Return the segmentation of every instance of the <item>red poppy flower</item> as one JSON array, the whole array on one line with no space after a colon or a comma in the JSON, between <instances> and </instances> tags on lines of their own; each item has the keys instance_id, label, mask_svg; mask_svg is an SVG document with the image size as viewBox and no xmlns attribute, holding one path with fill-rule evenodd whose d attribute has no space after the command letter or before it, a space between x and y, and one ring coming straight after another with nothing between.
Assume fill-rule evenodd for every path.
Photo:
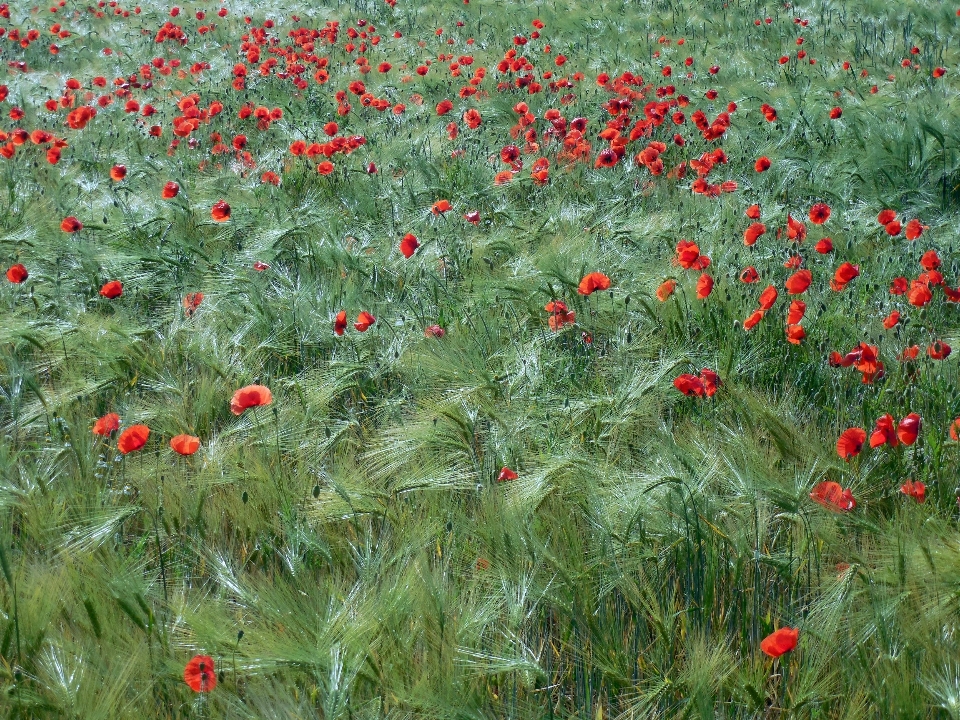
<instances>
[{"instance_id":1,"label":"red poppy flower","mask_svg":"<svg viewBox=\"0 0 960 720\"><path fill-rule=\"evenodd\" d=\"M214 220L218 222L223 222L229 220L231 212L230 205L223 200L219 200L212 206L211 215Z\"/></svg>"},{"instance_id":2,"label":"red poppy flower","mask_svg":"<svg viewBox=\"0 0 960 720\"><path fill-rule=\"evenodd\" d=\"M431 208L431 212L435 215L439 215L446 212L450 211L452 207L451 203L445 199L436 201Z\"/></svg>"},{"instance_id":3,"label":"red poppy flower","mask_svg":"<svg viewBox=\"0 0 960 720\"><path fill-rule=\"evenodd\" d=\"M891 329L897 325L900 319L900 315L899 311L894 310L883 320L883 324L886 329Z\"/></svg>"},{"instance_id":4,"label":"red poppy flower","mask_svg":"<svg viewBox=\"0 0 960 720\"><path fill-rule=\"evenodd\" d=\"M908 480L900 487L900 492L907 496L912 497L920 504L925 503L925 484L919 481Z\"/></svg>"},{"instance_id":5,"label":"red poppy flower","mask_svg":"<svg viewBox=\"0 0 960 720\"><path fill-rule=\"evenodd\" d=\"M503 467L499 473L497 478L497 482L502 482L515 480L519 477L518 474L511 469L507 467Z\"/></svg>"},{"instance_id":6,"label":"red poppy flower","mask_svg":"<svg viewBox=\"0 0 960 720\"><path fill-rule=\"evenodd\" d=\"M840 436L836 444L836 449L840 458L847 460L858 455L861 451L866 438L866 432L861 428L855 426L844 431Z\"/></svg>"},{"instance_id":7,"label":"red poppy flower","mask_svg":"<svg viewBox=\"0 0 960 720\"><path fill-rule=\"evenodd\" d=\"M932 293L927 283L920 279L916 279L910 283L910 289L908 293L908 301L913 305L917 307L923 307L929 303L932 299Z\"/></svg>"},{"instance_id":8,"label":"red poppy flower","mask_svg":"<svg viewBox=\"0 0 960 720\"><path fill-rule=\"evenodd\" d=\"M164 186L161 193L162 199L171 199L177 196L180 190L178 183L169 180Z\"/></svg>"},{"instance_id":9,"label":"red poppy flower","mask_svg":"<svg viewBox=\"0 0 960 720\"><path fill-rule=\"evenodd\" d=\"M830 253L833 249L833 243L831 238L825 237L816 243L815 248L816 252L820 254L826 254Z\"/></svg>"},{"instance_id":10,"label":"red poppy flower","mask_svg":"<svg viewBox=\"0 0 960 720\"><path fill-rule=\"evenodd\" d=\"M829 115L831 119L839 119L842 115L842 109L839 107L835 107L830 110Z\"/></svg>"},{"instance_id":11,"label":"red poppy flower","mask_svg":"<svg viewBox=\"0 0 960 720\"><path fill-rule=\"evenodd\" d=\"M16 284L23 283L28 278L29 274L24 265L18 263L10 267L6 272L6 276L9 282Z\"/></svg>"},{"instance_id":12,"label":"red poppy flower","mask_svg":"<svg viewBox=\"0 0 960 720\"><path fill-rule=\"evenodd\" d=\"M139 424L130 427L123 431L119 437L117 443L119 452L124 455L142 448L147 442L150 432L149 428L145 425Z\"/></svg>"},{"instance_id":13,"label":"red poppy flower","mask_svg":"<svg viewBox=\"0 0 960 720\"><path fill-rule=\"evenodd\" d=\"M122 295L122 285L120 281L114 280L104 284L99 291L101 296L109 299L113 299Z\"/></svg>"},{"instance_id":14,"label":"red poppy flower","mask_svg":"<svg viewBox=\"0 0 960 720\"><path fill-rule=\"evenodd\" d=\"M843 262L837 269L833 278L830 283L831 288L835 291L842 291L850 281L859 276L859 267L847 262Z\"/></svg>"},{"instance_id":15,"label":"red poppy flower","mask_svg":"<svg viewBox=\"0 0 960 720\"><path fill-rule=\"evenodd\" d=\"M661 302L665 302L673 293L676 287L676 282L672 279L667 279L659 286L656 292L656 296Z\"/></svg>"},{"instance_id":16,"label":"red poppy flower","mask_svg":"<svg viewBox=\"0 0 960 720\"><path fill-rule=\"evenodd\" d=\"M264 262L258 260L253 263L253 269L259 272L264 271L270 268L270 265Z\"/></svg>"},{"instance_id":17,"label":"red poppy flower","mask_svg":"<svg viewBox=\"0 0 960 720\"><path fill-rule=\"evenodd\" d=\"M588 296L597 290L606 290L610 288L611 282L608 276L600 272L592 272L583 277L579 284L578 289L579 294Z\"/></svg>"},{"instance_id":18,"label":"red poppy flower","mask_svg":"<svg viewBox=\"0 0 960 720\"><path fill-rule=\"evenodd\" d=\"M788 293L796 295L804 293L808 288L812 281L812 272L808 269L803 269L798 271L788 278L785 284Z\"/></svg>"},{"instance_id":19,"label":"red poppy flower","mask_svg":"<svg viewBox=\"0 0 960 720\"><path fill-rule=\"evenodd\" d=\"M402 254L408 259L413 256L416 250L420 245L417 238L412 233L407 233L402 239L399 246Z\"/></svg>"},{"instance_id":20,"label":"red poppy flower","mask_svg":"<svg viewBox=\"0 0 960 720\"><path fill-rule=\"evenodd\" d=\"M181 455L188 456L193 454L200 448L200 441L197 437L185 434L181 434L170 439L170 447L176 452Z\"/></svg>"},{"instance_id":21,"label":"red poppy flower","mask_svg":"<svg viewBox=\"0 0 960 720\"><path fill-rule=\"evenodd\" d=\"M318 164L317 169L318 173L323 176L327 176L333 173L335 167L333 163L329 161L323 161Z\"/></svg>"},{"instance_id":22,"label":"red poppy flower","mask_svg":"<svg viewBox=\"0 0 960 720\"><path fill-rule=\"evenodd\" d=\"M427 327L424 331L424 336L431 338L442 338L445 334L445 330L439 325L435 324Z\"/></svg>"},{"instance_id":23,"label":"red poppy flower","mask_svg":"<svg viewBox=\"0 0 960 720\"><path fill-rule=\"evenodd\" d=\"M185 667L184 674L184 679L190 688L196 692L209 692L215 688L217 681L213 659L209 656L201 655L197 655L189 661Z\"/></svg>"},{"instance_id":24,"label":"red poppy flower","mask_svg":"<svg viewBox=\"0 0 960 720\"><path fill-rule=\"evenodd\" d=\"M121 164L112 167L110 171L110 176L113 181L118 182L124 179L126 175L127 171L126 167Z\"/></svg>"},{"instance_id":25,"label":"red poppy flower","mask_svg":"<svg viewBox=\"0 0 960 720\"><path fill-rule=\"evenodd\" d=\"M809 212L809 218L812 223L820 225L825 223L829 219L831 212L831 208L824 203L816 203L811 208Z\"/></svg>"},{"instance_id":26,"label":"red poppy flower","mask_svg":"<svg viewBox=\"0 0 960 720\"><path fill-rule=\"evenodd\" d=\"M186 316L190 317L194 314L201 304L205 294L198 292L193 293L187 293L182 300L182 305L184 308Z\"/></svg>"},{"instance_id":27,"label":"red poppy flower","mask_svg":"<svg viewBox=\"0 0 960 720\"><path fill-rule=\"evenodd\" d=\"M758 238L766 232L766 225L760 222L753 222L744 232L744 244L747 246L751 246L755 244Z\"/></svg>"},{"instance_id":28,"label":"red poppy flower","mask_svg":"<svg viewBox=\"0 0 960 720\"><path fill-rule=\"evenodd\" d=\"M791 344L800 345L802 341L806 336L804 328L799 324L788 324L786 327L786 333L787 339Z\"/></svg>"},{"instance_id":29,"label":"red poppy flower","mask_svg":"<svg viewBox=\"0 0 960 720\"><path fill-rule=\"evenodd\" d=\"M850 489L843 489L838 483L831 481L822 481L815 486L810 494L810 498L815 502L827 508L836 512L848 512L856 507L856 502Z\"/></svg>"},{"instance_id":30,"label":"red poppy flower","mask_svg":"<svg viewBox=\"0 0 960 720\"><path fill-rule=\"evenodd\" d=\"M908 240L913 241L919 238L925 230L929 229L929 226L923 225L916 219L912 219L906 224L905 235Z\"/></svg>"},{"instance_id":31,"label":"red poppy flower","mask_svg":"<svg viewBox=\"0 0 960 720\"><path fill-rule=\"evenodd\" d=\"M894 237L900 233L902 228L901 224L899 220L894 220L884 226L886 233L891 236Z\"/></svg>"},{"instance_id":32,"label":"red poppy flower","mask_svg":"<svg viewBox=\"0 0 960 720\"><path fill-rule=\"evenodd\" d=\"M702 368L699 378L703 386L705 392L708 397L714 397L718 387L722 384L718 374L714 370L707 368Z\"/></svg>"},{"instance_id":33,"label":"red poppy flower","mask_svg":"<svg viewBox=\"0 0 960 720\"><path fill-rule=\"evenodd\" d=\"M62 221L60 226L62 231L69 233L75 233L80 231L83 227L82 223L77 218L72 216L68 216Z\"/></svg>"},{"instance_id":34,"label":"red poppy flower","mask_svg":"<svg viewBox=\"0 0 960 720\"><path fill-rule=\"evenodd\" d=\"M760 645L761 650L767 655L773 658L777 658L788 652L796 648L798 642L799 628L792 628L786 627L777 630L763 639Z\"/></svg>"},{"instance_id":35,"label":"red poppy flower","mask_svg":"<svg viewBox=\"0 0 960 720\"><path fill-rule=\"evenodd\" d=\"M758 204L750 205L745 212L745 215L749 218L755 220L759 220L761 216L761 210Z\"/></svg>"},{"instance_id":36,"label":"red poppy flower","mask_svg":"<svg viewBox=\"0 0 960 720\"><path fill-rule=\"evenodd\" d=\"M908 280L904 277L896 277L891 283L889 293L895 295L903 295L907 293L908 287Z\"/></svg>"},{"instance_id":37,"label":"red poppy flower","mask_svg":"<svg viewBox=\"0 0 960 720\"><path fill-rule=\"evenodd\" d=\"M800 300L792 300L789 308L787 320L787 324L790 325L800 323L806 311L806 303Z\"/></svg>"},{"instance_id":38,"label":"red poppy flower","mask_svg":"<svg viewBox=\"0 0 960 720\"><path fill-rule=\"evenodd\" d=\"M345 310L340 310L335 318L334 331L338 336L342 336L347 326L347 316Z\"/></svg>"},{"instance_id":39,"label":"red poppy flower","mask_svg":"<svg viewBox=\"0 0 960 720\"><path fill-rule=\"evenodd\" d=\"M878 215L877 219L878 223L885 226L891 222L896 218L896 212L891 209L883 209Z\"/></svg>"},{"instance_id":40,"label":"red poppy flower","mask_svg":"<svg viewBox=\"0 0 960 720\"><path fill-rule=\"evenodd\" d=\"M120 418L118 414L114 413L108 413L95 421L92 432L97 435L104 436L108 436L113 432L119 429L120 425Z\"/></svg>"},{"instance_id":41,"label":"red poppy flower","mask_svg":"<svg viewBox=\"0 0 960 720\"><path fill-rule=\"evenodd\" d=\"M901 362L915 361L918 357L920 348L916 345L906 347L898 357Z\"/></svg>"},{"instance_id":42,"label":"red poppy flower","mask_svg":"<svg viewBox=\"0 0 960 720\"><path fill-rule=\"evenodd\" d=\"M951 354L952 350L948 344L940 340L936 340L928 346L927 353L929 357L935 360L944 360Z\"/></svg>"},{"instance_id":43,"label":"red poppy flower","mask_svg":"<svg viewBox=\"0 0 960 720\"><path fill-rule=\"evenodd\" d=\"M685 269L704 270L710 265L710 258L701 254L698 245L691 241L682 239L677 243L676 250L677 256L675 262Z\"/></svg>"},{"instance_id":44,"label":"red poppy flower","mask_svg":"<svg viewBox=\"0 0 960 720\"><path fill-rule=\"evenodd\" d=\"M682 374L673 381L675 388L688 397L701 396L705 395L705 388L701 379L695 375L691 374Z\"/></svg>"},{"instance_id":45,"label":"red poppy flower","mask_svg":"<svg viewBox=\"0 0 960 720\"><path fill-rule=\"evenodd\" d=\"M754 266L749 266L740 272L739 277L740 281L746 284L751 284L759 281L760 275Z\"/></svg>"},{"instance_id":46,"label":"red poppy flower","mask_svg":"<svg viewBox=\"0 0 960 720\"><path fill-rule=\"evenodd\" d=\"M744 329L748 331L757 325L761 321L765 314L764 309L758 309L751 314L748 318L744 320L743 325Z\"/></svg>"},{"instance_id":47,"label":"red poppy flower","mask_svg":"<svg viewBox=\"0 0 960 720\"><path fill-rule=\"evenodd\" d=\"M552 314L548 319L548 324L552 331L557 331L566 324L571 324L575 322L576 312L569 311L565 303L558 300L553 300L545 305L544 310Z\"/></svg>"},{"instance_id":48,"label":"red poppy flower","mask_svg":"<svg viewBox=\"0 0 960 720\"><path fill-rule=\"evenodd\" d=\"M250 385L239 389L235 392L231 400L230 405L231 412L235 415L240 415L247 409L251 407L265 406L272 404L273 399L270 389L261 385Z\"/></svg>"},{"instance_id":49,"label":"red poppy flower","mask_svg":"<svg viewBox=\"0 0 960 720\"><path fill-rule=\"evenodd\" d=\"M915 443L921 427L921 417L916 413L910 413L898 424L897 431L897 435L900 441L905 445L911 445Z\"/></svg>"},{"instance_id":50,"label":"red poppy flower","mask_svg":"<svg viewBox=\"0 0 960 720\"><path fill-rule=\"evenodd\" d=\"M806 239L807 231L806 225L800 221L792 218L792 215L788 214L787 223L787 235L789 240L801 243Z\"/></svg>"},{"instance_id":51,"label":"red poppy flower","mask_svg":"<svg viewBox=\"0 0 960 720\"><path fill-rule=\"evenodd\" d=\"M777 300L778 292L775 286L770 285L762 292L759 298L759 304L761 309L765 311L771 309Z\"/></svg>"},{"instance_id":52,"label":"red poppy flower","mask_svg":"<svg viewBox=\"0 0 960 720\"><path fill-rule=\"evenodd\" d=\"M756 172L760 173L768 170L771 166L771 162L769 158L764 155L756 160L754 167Z\"/></svg>"},{"instance_id":53,"label":"red poppy flower","mask_svg":"<svg viewBox=\"0 0 960 720\"><path fill-rule=\"evenodd\" d=\"M899 443L897 432L894 427L894 417L888 413L878 418L870 437L870 448L876 448L887 444L891 447L896 447Z\"/></svg>"},{"instance_id":54,"label":"red poppy flower","mask_svg":"<svg viewBox=\"0 0 960 720\"><path fill-rule=\"evenodd\" d=\"M696 288L697 298L702 300L707 298L712 292L714 285L714 279L709 274L703 273L698 280Z\"/></svg>"},{"instance_id":55,"label":"red poppy flower","mask_svg":"<svg viewBox=\"0 0 960 720\"><path fill-rule=\"evenodd\" d=\"M920 260L921 266L926 270L930 271L937 270L941 265L941 260L935 250L927 250L922 256Z\"/></svg>"},{"instance_id":56,"label":"red poppy flower","mask_svg":"<svg viewBox=\"0 0 960 720\"><path fill-rule=\"evenodd\" d=\"M355 329L360 332L364 332L377 321L368 311L361 311L358 316L357 320L354 324Z\"/></svg>"}]
</instances>

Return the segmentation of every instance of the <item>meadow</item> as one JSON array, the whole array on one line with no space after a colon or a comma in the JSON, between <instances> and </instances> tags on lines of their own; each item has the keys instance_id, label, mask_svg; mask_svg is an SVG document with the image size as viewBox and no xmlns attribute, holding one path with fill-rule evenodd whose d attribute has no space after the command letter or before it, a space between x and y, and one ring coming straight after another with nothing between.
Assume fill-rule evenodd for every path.
<instances>
[{"instance_id":1,"label":"meadow","mask_svg":"<svg viewBox=\"0 0 960 720\"><path fill-rule=\"evenodd\" d=\"M119 2L0 3L0 493L0 717L13 718L635 719L660 718L960 719L960 394L956 348L960 345L960 8L937 0L534 2L530 0Z\"/></svg>"}]
</instances>

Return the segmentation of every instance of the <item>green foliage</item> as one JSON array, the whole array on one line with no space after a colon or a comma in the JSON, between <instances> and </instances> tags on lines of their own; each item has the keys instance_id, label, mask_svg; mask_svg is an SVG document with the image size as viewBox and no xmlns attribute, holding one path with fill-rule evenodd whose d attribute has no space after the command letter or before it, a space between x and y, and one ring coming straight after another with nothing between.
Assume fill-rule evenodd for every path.
<instances>
[{"instance_id":1,"label":"green foliage","mask_svg":"<svg viewBox=\"0 0 960 720\"><path fill-rule=\"evenodd\" d=\"M2 65L23 59L31 71L8 70L9 105L24 108L23 129L46 128L69 143L55 165L29 140L0 163L0 255L28 266L30 279L0 289L0 715L11 718L750 718L960 718L959 551L956 540L959 449L946 430L959 413L957 354L935 363L922 352L937 337L960 349L956 303L914 308L886 292L894 276L916 277L922 252L937 249L948 286L957 284L960 157L955 9L938 3L821 2L794 8L751 2L524 2L341 2L301 7L279 0L253 13L252 28L272 17L281 47L297 13L303 28L367 18L383 39L366 51L374 71L360 76L353 54L318 40L316 53L331 56L329 83L301 90L250 65L246 90L230 88L245 23L239 6L225 18L193 1L173 20L165 3L144 2L142 15L97 17L72 1L56 15L13 2L7 27L40 28L43 38L25 48L0 37ZM551 158L549 184L531 180L532 152L511 182L495 185L522 101L541 119L548 106L587 119L595 151L611 95L594 84L599 72L642 74L653 87L671 81L712 119L734 100L731 130L717 143L668 120L654 139L682 131L688 144L667 149L665 175L654 176L632 160L644 138L612 169ZM185 76L157 74L133 96L158 106L153 120L125 112L119 96L80 131L43 106L74 76L88 89L94 75L127 77L155 56L180 59ZM800 251L817 280L805 294L807 339L796 347L783 337L787 246L776 230L818 201L834 213ZM497 91L496 63L536 16L546 24L540 43L516 48L555 76L585 73L563 105L555 92ZM923 417L918 443L840 460L833 446L843 428L871 426L882 413ZM367 141L325 176L286 149L296 140L321 142L328 121ZM694 194L668 170L721 145L729 158L711 177L740 185L716 199ZM224 103L223 113L169 150L177 92ZM124 456L90 428L107 411L153 431L145 449ZM862 341L879 345L887 373L870 384L825 359ZM696 240L717 283L706 302L696 299L696 275L671 263L678 239ZM810 490L825 478L851 488L859 507L837 515L810 501ZM211 693L194 694L182 680L185 662L198 653L213 656L220 678ZM931 226L916 244L888 236L875 217L886 206ZM714 398L685 398L671 385L675 376L716 368L723 382ZM407 110L379 112L351 94L352 112L339 117L333 94L361 76L371 93ZM235 389L255 382L272 388L274 404L233 415L228 404ZM800 627L800 647L774 661L759 651L761 639L783 626ZM782 288L778 306L750 333L741 328L767 283ZM746 206L759 203L769 232L752 248L742 244ZM246 102L284 111L267 130L237 116ZM247 136L250 164L234 149L214 154L210 133ZM844 259L860 266L860 277L841 293L826 281ZM579 296L579 278L595 270L611 276L612 289ZM559 298L577 321L551 331L544 305ZM200 452L180 458L167 443L182 432L201 438ZM183 24L191 42L153 41L166 20ZM485 95L458 98L470 72L483 66ZM909 477L928 486L923 506L898 492ZM475 57L456 81L440 53ZM213 222L209 208L222 198L234 209L228 223ZM109 301L97 292L111 278L123 281L123 296ZM469 131L459 117L470 106L482 112L482 127ZM678 281L675 296L660 303L655 290L668 276ZM410 260L396 249L407 231L421 243ZM833 238L833 255L813 253L819 230ZM352 327L361 309L378 319L364 334ZM762 270L759 286L737 279L748 264ZM906 318L892 331L880 323L895 306ZM70 214L86 226L70 236L58 226ZM896 360L913 343L922 349L918 364ZM346 334L332 333L338 311L348 312ZM777 123L762 120L760 103L777 107ZM433 108L448 97L456 112L439 118ZM159 195L168 180L182 187L174 200ZM194 291L205 296L193 313L182 302ZM752 169L762 154L775 161L765 174ZM55 20L73 34L48 41ZM216 30L198 35L197 9ZM119 162L129 170L122 183L108 178ZM439 199L450 199L452 212L430 213ZM428 56L434 62L424 78L412 73ZM520 477L499 483L504 466Z\"/></svg>"}]
</instances>

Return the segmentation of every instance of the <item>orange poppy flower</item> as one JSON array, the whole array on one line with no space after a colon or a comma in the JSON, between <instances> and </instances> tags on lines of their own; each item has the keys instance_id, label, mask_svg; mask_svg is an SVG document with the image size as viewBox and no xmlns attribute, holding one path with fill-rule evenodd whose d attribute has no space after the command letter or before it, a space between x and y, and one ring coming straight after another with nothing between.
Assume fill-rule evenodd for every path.
<instances>
[{"instance_id":1,"label":"orange poppy flower","mask_svg":"<svg viewBox=\"0 0 960 720\"><path fill-rule=\"evenodd\" d=\"M82 223L77 218L69 215L68 217L64 218L60 226L62 231L69 233L75 233L80 231L83 227Z\"/></svg>"},{"instance_id":2,"label":"orange poppy flower","mask_svg":"<svg viewBox=\"0 0 960 720\"><path fill-rule=\"evenodd\" d=\"M212 206L211 213L212 218L217 222L223 222L229 220L231 212L230 205L223 200L219 200Z\"/></svg>"},{"instance_id":3,"label":"orange poppy flower","mask_svg":"<svg viewBox=\"0 0 960 720\"><path fill-rule=\"evenodd\" d=\"M949 436L952 440L956 442L960 442L960 418L956 418L951 424L949 428Z\"/></svg>"},{"instance_id":4,"label":"orange poppy flower","mask_svg":"<svg viewBox=\"0 0 960 720\"><path fill-rule=\"evenodd\" d=\"M273 400L272 394L269 388L261 385L250 385L239 389L235 392L231 400L230 405L231 412L235 415L241 415L247 408L271 405Z\"/></svg>"},{"instance_id":5,"label":"orange poppy flower","mask_svg":"<svg viewBox=\"0 0 960 720\"><path fill-rule=\"evenodd\" d=\"M836 450L840 458L847 460L858 455L861 451L866 438L866 432L861 428L855 426L844 431L840 436L836 444Z\"/></svg>"},{"instance_id":6,"label":"orange poppy flower","mask_svg":"<svg viewBox=\"0 0 960 720\"><path fill-rule=\"evenodd\" d=\"M900 487L900 492L907 496L912 497L920 504L925 503L925 486L924 482L908 480Z\"/></svg>"},{"instance_id":7,"label":"orange poppy flower","mask_svg":"<svg viewBox=\"0 0 960 720\"><path fill-rule=\"evenodd\" d=\"M177 196L180 189L179 185L175 182L169 180L164 186L162 190L161 195L163 199L171 199Z\"/></svg>"},{"instance_id":8,"label":"orange poppy flower","mask_svg":"<svg viewBox=\"0 0 960 720\"><path fill-rule=\"evenodd\" d=\"M176 452L181 455L188 456L193 454L200 448L200 441L197 437L185 434L181 434L170 439L170 447Z\"/></svg>"},{"instance_id":9,"label":"orange poppy flower","mask_svg":"<svg viewBox=\"0 0 960 720\"><path fill-rule=\"evenodd\" d=\"M9 282L16 284L23 283L28 278L29 274L24 265L18 263L10 267L6 272L6 276Z\"/></svg>"},{"instance_id":10,"label":"orange poppy flower","mask_svg":"<svg viewBox=\"0 0 960 720\"><path fill-rule=\"evenodd\" d=\"M400 243L400 251L408 259L412 256L420 245L417 238L412 233L407 233L402 239Z\"/></svg>"},{"instance_id":11,"label":"orange poppy flower","mask_svg":"<svg viewBox=\"0 0 960 720\"><path fill-rule=\"evenodd\" d=\"M787 324L790 325L800 323L805 313L807 307L805 302L798 300L792 300L789 308L787 320Z\"/></svg>"},{"instance_id":12,"label":"orange poppy flower","mask_svg":"<svg viewBox=\"0 0 960 720\"><path fill-rule=\"evenodd\" d=\"M611 283L608 276L600 272L592 272L583 277L579 284L578 289L579 294L588 296L597 290L606 290L610 288Z\"/></svg>"},{"instance_id":13,"label":"orange poppy flower","mask_svg":"<svg viewBox=\"0 0 960 720\"><path fill-rule=\"evenodd\" d=\"M815 502L835 512L848 512L856 507L856 502L850 489L843 489L838 483L831 481L822 481L815 486L810 494L810 498Z\"/></svg>"},{"instance_id":14,"label":"orange poppy flower","mask_svg":"<svg viewBox=\"0 0 960 720\"><path fill-rule=\"evenodd\" d=\"M665 302L673 293L676 287L676 282L672 279L667 279L659 286L656 292L656 296L661 302Z\"/></svg>"},{"instance_id":15,"label":"orange poppy flower","mask_svg":"<svg viewBox=\"0 0 960 720\"><path fill-rule=\"evenodd\" d=\"M150 432L149 428L145 425L139 424L130 427L123 431L119 437L117 443L119 452L124 455L142 448L147 442Z\"/></svg>"},{"instance_id":16,"label":"orange poppy flower","mask_svg":"<svg viewBox=\"0 0 960 720\"><path fill-rule=\"evenodd\" d=\"M113 181L118 182L124 179L126 175L127 171L126 166L119 164L112 167L110 171L110 176Z\"/></svg>"},{"instance_id":17,"label":"orange poppy flower","mask_svg":"<svg viewBox=\"0 0 960 720\"><path fill-rule=\"evenodd\" d=\"M338 336L342 336L347 326L347 316L345 310L340 310L335 318L334 327L334 331Z\"/></svg>"},{"instance_id":18,"label":"orange poppy flower","mask_svg":"<svg viewBox=\"0 0 960 720\"><path fill-rule=\"evenodd\" d=\"M122 284L117 279L106 283L102 286L99 292L101 296L109 299L113 299L122 295Z\"/></svg>"},{"instance_id":19,"label":"orange poppy flower","mask_svg":"<svg viewBox=\"0 0 960 720\"><path fill-rule=\"evenodd\" d=\"M441 199L432 204L431 211L435 215L439 215L449 211L453 208L449 201L445 199Z\"/></svg>"},{"instance_id":20,"label":"orange poppy flower","mask_svg":"<svg viewBox=\"0 0 960 720\"><path fill-rule=\"evenodd\" d=\"M197 655L189 661L185 667L184 674L184 679L190 688L196 692L209 692L216 687L217 681L213 659L209 656L201 655Z\"/></svg>"},{"instance_id":21,"label":"orange poppy flower","mask_svg":"<svg viewBox=\"0 0 960 720\"><path fill-rule=\"evenodd\" d=\"M786 627L777 630L763 639L760 645L761 650L770 657L777 658L788 652L796 648L798 642L799 628L792 628Z\"/></svg>"},{"instance_id":22,"label":"orange poppy flower","mask_svg":"<svg viewBox=\"0 0 960 720\"><path fill-rule=\"evenodd\" d=\"M361 311L358 316L357 320L354 324L355 329L360 332L364 332L377 321L368 311Z\"/></svg>"},{"instance_id":23,"label":"orange poppy flower","mask_svg":"<svg viewBox=\"0 0 960 720\"><path fill-rule=\"evenodd\" d=\"M118 414L114 413L108 413L95 421L92 432L97 435L104 436L108 436L120 428L120 418Z\"/></svg>"}]
</instances>

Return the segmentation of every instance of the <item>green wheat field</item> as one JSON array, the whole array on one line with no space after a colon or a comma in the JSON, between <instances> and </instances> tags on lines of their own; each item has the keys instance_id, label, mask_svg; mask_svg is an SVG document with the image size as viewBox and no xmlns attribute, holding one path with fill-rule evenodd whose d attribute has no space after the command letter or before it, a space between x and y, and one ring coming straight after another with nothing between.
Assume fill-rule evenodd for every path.
<instances>
[{"instance_id":1,"label":"green wheat field","mask_svg":"<svg viewBox=\"0 0 960 720\"><path fill-rule=\"evenodd\" d=\"M172 1L12 0L0 5L0 369L0 718L128 719L164 718L458 720L743 718L960 719L960 386L960 137L960 5L932 0L537 2L532 0Z\"/></svg>"}]
</instances>

